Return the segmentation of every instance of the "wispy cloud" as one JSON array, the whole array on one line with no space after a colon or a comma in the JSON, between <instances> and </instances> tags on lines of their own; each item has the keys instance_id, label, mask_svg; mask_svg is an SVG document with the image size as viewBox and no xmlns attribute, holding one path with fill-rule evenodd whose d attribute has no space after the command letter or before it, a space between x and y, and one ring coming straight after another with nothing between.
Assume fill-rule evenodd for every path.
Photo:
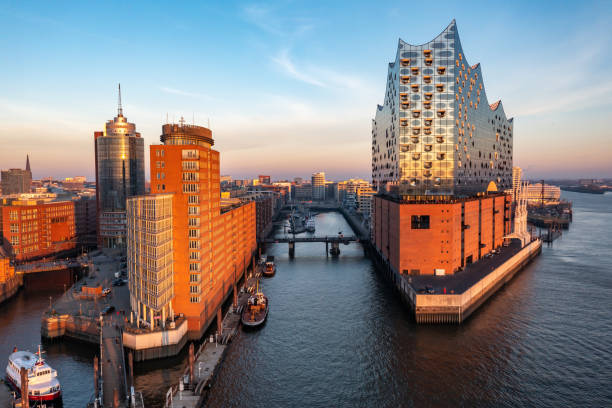
<instances>
[{"instance_id":1,"label":"wispy cloud","mask_svg":"<svg viewBox=\"0 0 612 408\"><path fill-rule=\"evenodd\" d=\"M271 59L276 64L283 70L285 74L298 80L306 83L320 87L326 87L326 84L323 82L302 71L298 70L295 65L292 61L287 50L283 50L276 56Z\"/></svg>"},{"instance_id":2,"label":"wispy cloud","mask_svg":"<svg viewBox=\"0 0 612 408\"><path fill-rule=\"evenodd\" d=\"M339 72L329 68L309 63L305 63L295 64L291 57L288 49L284 49L271 59L284 74L305 83L324 88L348 89L368 92L371 88L362 78L346 72Z\"/></svg>"},{"instance_id":3,"label":"wispy cloud","mask_svg":"<svg viewBox=\"0 0 612 408\"><path fill-rule=\"evenodd\" d=\"M245 20L267 33L286 38L299 36L313 29L315 25L313 19L301 16L297 17L289 16L285 14L282 18L271 7L258 4L251 4L243 8L243 13Z\"/></svg>"},{"instance_id":4,"label":"wispy cloud","mask_svg":"<svg viewBox=\"0 0 612 408\"><path fill-rule=\"evenodd\" d=\"M169 87L160 87L159 89L164 92L170 94L189 97L200 99L205 99L209 100L214 98L207 95L200 94Z\"/></svg>"}]
</instances>

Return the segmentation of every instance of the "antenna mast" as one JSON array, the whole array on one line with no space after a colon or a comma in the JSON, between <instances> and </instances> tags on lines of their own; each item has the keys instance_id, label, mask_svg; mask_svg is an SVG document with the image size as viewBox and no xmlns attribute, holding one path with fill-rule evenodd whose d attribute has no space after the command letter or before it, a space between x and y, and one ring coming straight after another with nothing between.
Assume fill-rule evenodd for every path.
<instances>
[{"instance_id":1,"label":"antenna mast","mask_svg":"<svg viewBox=\"0 0 612 408\"><path fill-rule=\"evenodd\" d=\"M121 89L120 84L119 82L118 89L118 116L123 116L122 104L121 99Z\"/></svg>"}]
</instances>

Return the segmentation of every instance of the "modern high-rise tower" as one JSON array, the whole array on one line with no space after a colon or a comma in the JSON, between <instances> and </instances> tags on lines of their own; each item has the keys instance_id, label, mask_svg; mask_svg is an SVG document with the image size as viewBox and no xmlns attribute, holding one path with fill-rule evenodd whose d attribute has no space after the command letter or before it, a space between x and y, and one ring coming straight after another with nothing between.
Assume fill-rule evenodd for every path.
<instances>
[{"instance_id":1,"label":"modern high-rise tower","mask_svg":"<svg viewBox=\"0 0 612 408\"><path fill-rule=\"evenodd\" d=\"M121 102L121 90L119 85L118 115L112 120L107 121L104 131L94 132L96 168L96 186L98 221L98 245L107 248L120 247L125 245L126 224L126 198L143 194L145 190L144 163L144 142L133 123L129 123L123 113Z\"/></svg>"},{"instance_id":2,"label":"modern high-rise tower","mask_svg":"<svg viewBox=\"0 0 612 408\"><path fill-rule=\"evenodd\" d=\"M494 189L501 191L512 187L513 119L507 119L500 100L490 105L485 92L480 64L470 65L462 49L454 19L447 28L433 40L421 45L411 45L399 39L395 61L389 63L384 104L378 106L372 128L372 176L375 189L405 195L467 195Z\"/></svg>"},{"instance_id":3,"label":"modern high-rise tower","mask_svg":"<svg viewBox=\"0 0 612 408\"><path fill-rule=\"evenodd\" d=\"M326 198L325 191L326 187L325 178L325 173L323 172L312 173L311 181L312 183L312 199L315 201L324 201Z\"/></svg>"}]
</instances>

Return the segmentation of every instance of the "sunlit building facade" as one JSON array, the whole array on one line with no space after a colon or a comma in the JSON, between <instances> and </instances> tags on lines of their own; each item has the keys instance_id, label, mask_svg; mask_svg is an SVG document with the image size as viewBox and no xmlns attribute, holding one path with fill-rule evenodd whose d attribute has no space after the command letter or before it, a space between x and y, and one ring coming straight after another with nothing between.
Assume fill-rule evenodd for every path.
<instances>
[{"instance_id":1,"label":"sunlit building facade","mask_svg":"<svg viewBox=\"0 0 612 408\"><path fill-rule=\"evenodd\" d=\"M420 45L412 45L400 39L395 60L389 63L384 103L378 106L372 125L372 172L374 187L379 191L394 191L399 194L454 195L469 195L495 187L500 191L512 187L513 120L506 117L501 101L490 104L486 94L480 64L469 65L462 47L454 20L443 32L430 42Z\"/></svg>"},{"instance_id":2,"label":"sunlit building facade","mask_svg":"<svg viewBox=\"0 0 612 408\"><path fill-rule=\"evenodd\" d=\"M94 133L96 166L96 187L98 218L98 245L107 248L121 247L125 245L126 223L126 201L128 197L144 194L145 188L144 165L144 141L136 130L135 124L128 122L121 107L121 96L119 92L119 100L118 115L111 120L107 121L103 131Z\"/></svg>"},{"instance_id":3,"label":"sunlit building facade","mask_svg":"<svg viewBox=\"0 0 612 408\"><path fill-rule=\"evenodd\" d=\"M326 198L325 191L326 193L325 173L323 172L312 173L311 181L312 187L312 199L315 201L324 201Z\"/></svg>"}]
</instances>

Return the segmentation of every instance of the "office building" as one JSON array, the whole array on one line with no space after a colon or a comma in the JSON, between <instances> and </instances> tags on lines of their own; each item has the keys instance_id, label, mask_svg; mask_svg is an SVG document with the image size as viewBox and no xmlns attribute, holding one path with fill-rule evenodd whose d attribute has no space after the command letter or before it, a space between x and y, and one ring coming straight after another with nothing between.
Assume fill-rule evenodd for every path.
<instances>
[{"instance_id":1,"label":"office building","mask_svg":"<svg viewBox=\"0 0 612 408\"><path fill-rule=\"evenodd\" d=\"M268 175L259 175L258 178L259 184L268 185L272 184L271 183L271 177Z\"/></svg>"},{"instance_id":2,"label":"office building","mask_svg":"<svg viewBox=\"0 0 612 408\"><path fill-rule=\"evenodd\" d=\"M126 201L128 197L144 194L145 190L144 163L144 141L136 130L135 124L128 122L123 113L121 102L121 91L119 87L119 100L117 116L107 122L103 131L94 133L96 168L96 188L98 212L98 245L105 248L123 247L125 243L126 213Z\"/></svg>"},{"instance_id":3,"label":"office building","mask_svg":"<svg viewBox=\"0 0 612 408\"><path fill-rule=\"evenodd\" d=\"M325 173L323 172L312 173L311 181L312 187L312 197L313 201L325 201L326 198L325 193L326 191Z\"/></svg>"},{"instance_id":4,"label":"office building","mask_svg":"<svg viewBox=\"0 0 612 408\"><path fill-rule=\"evenodd\" d=\"M26 166L25 170L21 169L14 169L4 170L0 172L0 180L1 194L5 195L26 193L30 192L32 181L32 176L29 159L29 154L26 158Z\"/></svg>"},{"instance_id":5,"label":"office building","mask_svg":"<svg viewBox=\"0 0 612 408\"><path fill-rule=\"evenodd\" d=\"M513 120L506 117L501 101L490 103L485 92L481 64L470 65L462 48L455 22L455 20L433 40L421 45L412 45L399 39L395 60L389 63L384 104L377 107L372 126L372 173L374 188L378 191L393 191L400 195L471 195L483 191L496 189L502 191L512 187Z\"/></svg>"},{"instance_id":6,"label":"office building","mask_svg":"<svg viewBox=\"0 0 612 408\"><path fill-rule=\"evenodd\" d=\"M187 319L190 339L199 339L214 317L217 310L230 293L233 285L250 263L256 248L256 225L255 202L242 203L238 200L222 205L220 195L219 152L212 149L214 143L211 131L207 128L186 124L182 121L178 124L166 124L162 126L161 145L150 146L151 174L151 194L128 199L128 265L132 311L144 323L151 327L164 326L167 318L181 313Z\"/></svg>"},{"instance_id":7,"label":"office building","mask_svg":"<svg viewBox=\"0 0 612 408\"><path fill-rule=\"evenodd\" d=\"M0 204L0 232L3 242L4 249L9 256L19 262L38 259L72 251L76 248L76 232L74 210L74 203L70 201L53 201L18 199L4 199Z\"/></svg>"}]
</instances>

